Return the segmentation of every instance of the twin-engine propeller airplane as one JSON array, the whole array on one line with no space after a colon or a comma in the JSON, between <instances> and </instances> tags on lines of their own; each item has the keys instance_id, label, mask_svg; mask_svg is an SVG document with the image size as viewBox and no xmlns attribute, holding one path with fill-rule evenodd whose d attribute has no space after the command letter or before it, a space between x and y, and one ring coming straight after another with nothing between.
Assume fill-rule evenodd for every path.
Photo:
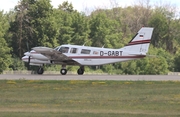
<instances>
[{"instance_id":1,"label":"twin-engine propeller airplane","mask_svg":"<svg viewBox=\"0 0 180 117\"><path fill-rule=\"evenodd\" d=\"M137 59L140 59L146 57L150 43L151 37L153 32L153 28L149 27L142 27L129 43L124 47L119 49L115 49L94 47L85 46L73 45L66 44L68 45L62 45L55 48L54 49L46 47L35 47L29 52L24 53L25 56L21 58L24 62L28 62L30 66L31 65L39 66L39 68L37 71L38 74L43 74L44 70L43 69L43 65L46 64L58 64L62 65L62 70L61 68L60 73L65 76L67 72L66 65L77 65L81 67L77 70L78 75L83 75L85 70L83 66L92 66L101 65L119 62Z\"/></svg>"}]
</instances>

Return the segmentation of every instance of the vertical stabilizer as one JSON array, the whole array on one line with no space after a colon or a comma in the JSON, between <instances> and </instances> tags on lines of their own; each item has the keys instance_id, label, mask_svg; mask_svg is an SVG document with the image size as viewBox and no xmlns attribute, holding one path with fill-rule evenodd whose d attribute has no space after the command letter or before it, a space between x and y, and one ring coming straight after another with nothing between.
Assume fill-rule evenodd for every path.
<instances>
[{"instance_id":1,"label":"vertical stabilizer","mask_svg":"<svg viewBox=\"0 0 180 117\"><path fill-rule=\"evenodd\" d=\"M153 31L153 28L149 27L142 27L138 32L128 44L124 47L122 48L126 51L132 51L130 52L135 53L139 54L137 53L142 53L146 54L148 51L151 40L152 35Z\"/></svg>"}]
</instances>

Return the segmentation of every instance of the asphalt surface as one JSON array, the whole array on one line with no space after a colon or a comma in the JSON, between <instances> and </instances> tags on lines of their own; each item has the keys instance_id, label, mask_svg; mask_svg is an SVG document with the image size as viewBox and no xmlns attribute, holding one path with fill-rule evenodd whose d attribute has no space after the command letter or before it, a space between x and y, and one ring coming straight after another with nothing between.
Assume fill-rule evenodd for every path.
<instances>
[{"instance_id":1,"label":"asphalt surface","mask_svg":"<svg viewBox=\"0 0 180 117\"><path fill-rule=\"evenodd\" d=\"M4 74L0 75L0 80L109 80L122 81L126 80L135 81L180 81L180 76L176 75L66 75L48 74L41 75L23 74Z\"/></svg>"}]
</instances>

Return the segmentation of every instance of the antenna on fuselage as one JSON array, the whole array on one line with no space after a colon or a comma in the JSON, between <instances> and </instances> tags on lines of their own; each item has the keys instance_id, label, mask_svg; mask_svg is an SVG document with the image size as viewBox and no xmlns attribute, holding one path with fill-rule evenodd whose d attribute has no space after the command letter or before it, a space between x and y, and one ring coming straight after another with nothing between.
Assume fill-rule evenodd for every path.
<instances>
[{"instance_id":1,"label":"antenna on fuselage","mask_svg":"<svg viewBox=\"0 0 180 117\"><path fill-rule=\"evenodd\" d=\"M101 47L104 48L105 44Z\"/></svg>"},{"instance_id":2,"label":"antenna on fuselage","mask_svg":"<svg viewBox=\"0 0 180 117\"><path fill-rule=\"evenodd\" d=\"M84 46L86 42L82 45L83 46Z\"/></svg>"},{"instance_id":3,"label":"antenna on fuselage","mask_svg":"<svg viewBox=\"0 0 180 117\"><path fill-rule=\"evenodd\" d=\"M81 46L83 46L90 40L88 40Z\"/></svg>"}]
</instances>

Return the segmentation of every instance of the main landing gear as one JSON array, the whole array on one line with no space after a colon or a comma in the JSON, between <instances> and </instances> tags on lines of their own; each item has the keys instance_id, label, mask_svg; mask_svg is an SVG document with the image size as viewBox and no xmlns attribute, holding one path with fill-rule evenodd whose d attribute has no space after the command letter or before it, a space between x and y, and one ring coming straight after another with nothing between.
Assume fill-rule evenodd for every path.
<instances>
[{"instance_id":1,"label":"main landing gear","mask_svg":"<svg viewBox=\"0 0 180 117\"><path fill-rule=\"evenodd\" d=\"M41 67L40 66L37 70L37 74L41 74L40 75L44 73L44 69Z\"/></svg>"},{"instance_id":2,"label":"main landing gear","mask_svg":"<svg viewBox=\"0 0 180 117\"><path fill-rule=\"evenodd\" d=\"M66 75L67 73L66 65L62 65L62 70L61 68L60 72L62 75Z\"/></svg>"},{"instance_id":3,"label":"main landing gear","mask_svg":"<svg viewBox=\"0 0 180 117\"><path fill-rule=\"evenodd\" d=\"M78 76L79 75L83 75L85 70L84 67L85 66L80 66L80 67L77 71ZM61 75L66 75L67 73L66 65L62 65L62 69L60 71ZM37 74L38 74L42 75L44 72L44 71L43 67L40 66L37 70Z\"/></svg>"},{"instance_id":4,"label":"main landing gear","mask_svg":"<svg viewBox=\"0 0 180 117\"><path fill-rule=\"evenodd\" d=\"M84 73L84 66L81 66L77 71L78 75L83 75Z\"/></svg>"},{"instance_id":5,"label":"main landing gear","mask_svg":"<svg viewBox=\"0 0 180 117\"><path fill-rule=\"evenodd\" d=\"M66 65L62 65L62 69L60 71L61 75L66 75L67 73ZM84 66L81 66L77 71L78 76L79 75L83 75L85 70L84 71Z\"/></svg>"}]
</instances>

